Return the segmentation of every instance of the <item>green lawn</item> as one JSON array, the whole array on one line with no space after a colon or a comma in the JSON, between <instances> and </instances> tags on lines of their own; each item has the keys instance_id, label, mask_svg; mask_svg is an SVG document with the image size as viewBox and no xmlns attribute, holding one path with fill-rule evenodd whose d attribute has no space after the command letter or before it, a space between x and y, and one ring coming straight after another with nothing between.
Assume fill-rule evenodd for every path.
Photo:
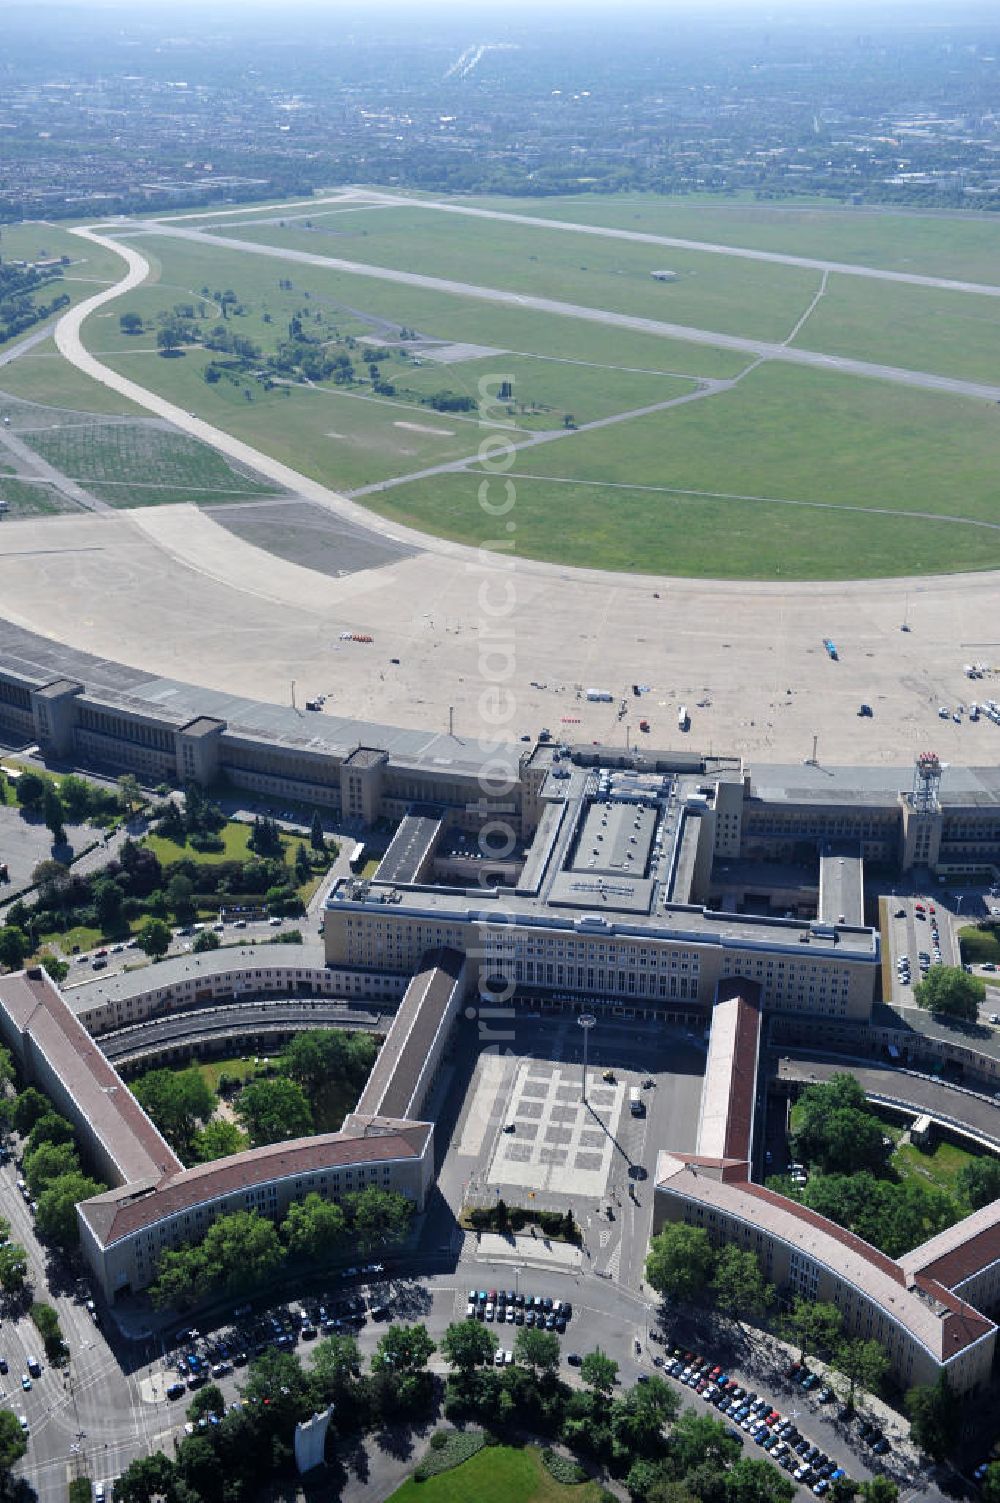
<instances>
[{"instance_id":1,"label":"green lawn","mask_svg":"<svg viewBox=\"0 0 1000 1503\"><path fill-rule=\"evenodd\" d=\"M510 473L516 488L515 539L519 554L585 566L691 576L775 579L879 577L989 568L1000 564L1000 529L955 525L949 518L1000 522L1000 489L996 477L997 416L987 404L823 373L767 365L752 373L730 392L603 430L577 434L517 455ZM494 536L478 503L478 471L415 482L366 499L386 518L477 544Z\"/></svg>"},{"instance_id":2,"label":"green lawn","mask_svg":"<svg viewBox=\"0 0 1000 1503\"><path fill-rule=\"evenodd\" d=\"M833 207L828 204L759 204L747 198L687 195L679 196L628 193L619 195L580 195L529 200L494 197L456 199L473 207L492 208L549 219L599 225L727 245L875 266L929 275L997 283L1000 263L1000 224L993 215L977 218L961 213L940 215Z\"/></svg>"},{"instance_id":3,"label":"green lawn","mask_svg":"<svg viewBox=\"0 0 1000 1503\"><path fill-rule=\"evenodd\" d=\"M1000 298L866 280L848 276L831 276L826 292L794 342L797 346L894 366L927 371L1000 385Z\"/></svg>"},{"instance_id":4,"label":"green lawn","mask_svg":"<svg viewBox=\"0 0 1000 1503\"><path fill-rule=\"evenodd\" d=\"M390 1496L389 1503L461 1503L571 1503L597 1503L600 1493L598 1483L591 1482L570 1486L557 1483L543 1465L539 1449L532 1447L517 1449L506 1446L487 1447L458 1467L418 1483L411 1478Z\"/></svg>"},{"instance_id":5,"label":"green lawn","mask_svg":"<svg viewBox=\"0 0 1000 1503\"><path fill-rule=\"evenodd\" d=\"M784 339L819 287L819 273L806 269L475 218L415 207L358 212L348 223L315 221L315 229L264 225L219 231L228 237L428 275L763 339ZM665 268L675 273L676 281L655 282L651 272Z\"/></svg>"},{"instance_id":6,"label":"green lawn","mask_svg":"<svg viewBox=\"0 0 1000 1503\"><path fill-rule=\"evenodd\" d=\"M12 408L5 398L76 412L122 415L139 413L142 409L80 372L59 354L52 340L48 339L0 370L0 413L10 413Z\"/></svg>"},{"instance_id":7,"label":"green lawn","mask_svg":"<svg viewBox=\"0 0 1000 1503\"><path fill-rule=\"evenodd\" d=\"M1000 567L1000 534L894 517L853 512L837 506L815 512L766 502L702 499L616 490L599 485L566 485L516 478L515 545L518 555L591 568L690 577L776 580L805 579L855 579ZM497 538L477 501L479 477L474 473L441 476L364 498L365 502L385 518L476 546Z\"/></svg>"},{"instance_id":8,"label":"green lawn","mask_svg":"<svg viewBox=\"0 0 1000 1503\"><path fill-rule=\"evenodd\" d=\"M1000 941L995 931L980 929L976 926L970 925L962 928L959 933L962 960L966 963L981 964L985 962L1000 963Z\"/></svg>"},{"instance_id":9,"label":"green lawn","mask_svg":"<svg viewBox=\"0 0 1000 1503\"><path fill-rule=\"evenodd\" d=\"M49 484L36 484L0 474L0 500L7 502L6 516L13 517L48 515L80 509Z\"/></svg>"},{"instance_id":10,"label":"green lawn","mask_svg":"<svg viewBox=\"0 0 1000 1503\"><path fill-rule=\"evenodd\" d=\"M122 423L104 422L85 424L77 420L62 425L19 429L23 440L64 475L78 481L99 498L119 507L198 501L222 502L275 494L275 485L261 482L205 444L149 420Z\"/></svg>"},{"instance_id":11,"label":"green lawn","mask_svg":"<svg viewBox=\"0 0 1000 1503\"><path fill-rule=\"evenodd\" d=\"M535 357L509 355L442 365L428 360L417 366L393 366L390 373L399 394L426 396L445 389L470 397L478 403L493 404L501 378L512 381L512 401L507 405L498 403L491 416L502 423L509 405L509 421L519 429L550 429L562 427L564 415L572 415L577 425L615 413L632 410L680 396L695 389L692 379L606 369ZM449 415L428 410L427 423ZM471 432L470 453L478 446L479 434Z\"/></svg>"},{"instance_id":12,"label":"green lawn","mask_svg":"<svg viewBox=\"0 0 1000 1503\"><path fill-rule=\"evenodd\" d=\"M233 330L268 344L285 337L288 317L303 309L328 312L345 332L359 327L351 310L416 329L425 336L483 344L505 350L533 352L669 373L728 376L744 368L747 360L740 354L630 331L606 328L564 316L523 311L449 293L432 291L228 249L147 236L135 243L164 282L232 288L247 307L247 314L230 319ZM101 325L96 319L85 322L83 336L89 349L100 350L119 314L132 306L135 293L109 306L114 316ZM278 288L282 278L293 281L291 293ZM177 300L173 294L163 302L167 307ZM470 270L465 280L475 280Z\"/></svg>"},{"instance_id":13,"label":"green lawn","mask_svg":"<svg viewBox=\"0 0 1000 1503\"><path fill-rule=\"evenodd\" d=\"M181 845L158 834L145 835L142 843L152 850L164 867L183 859L198 865L214 865L229 861L245 861L255 856L249 845L253 825L230 821L218 833L222 846L221 850L200 851L189 844ZM290 878L294 876L292 869L296 850L300 843L310 850L308 837L281 833L281 841ZM307 882L295 885L297 893L304 903L308 902L322 879L324 871L314 871ZM329 862L336 858L336 848L330 846ZM202 917L211 916L207 911Z\"/></svg>"},{"instance_id":14,"label":"green lawn","mask_svg":"<svg viewBox=\"0 0 1000 1503\"><path fill-rule=\"evenodd\" d=\"M201 851L188 844L180 845L158 834L150 834L144 837L143 843L153 852L164 866L180 860L187 860L199 865L214 865L225 861L246 860L253 855L248 842L253 829L251 825L230 821L217 833L223 848L217 851Z\"/></svg>"},{"instance_id":15,"label":"green lawn","mask_svg":"<svg viewBox=\"0 0 1000 1503\"><path fill-rule=\"evenodd\" d=\"M259 1071L259 1063L249 1056L209 1061L193 1061L191 1065L186 1067L196 1069L214 1093L218 1094L220 1076L225 1075L243 1082L255 1076Z\"/></svg>"},{"instance_id":16,"label":"green lawn","mask_svg":"<svg viewBox=\"0 0 1000 1503\"><path fill-rule=\"evenodd\" d=\"M92 950L101 943L103 936L99 928L78 925L64 932L55 931L41 936L38 949L49 948L68 956L74 952L74 947L82 951Z\"/></svg>"},{"instance_id":17,"label":"green lawn","mask_svg":"<svg viewBox=\"0 0 1000 1503\"><path fill-rule=\"evenodd\" d=\"M942 1190L960 1200L955 1183L960 1170L973 1161L975 1156L956 1146L945 1142L939 1142L930 1153L910 1144L904 1144L896 1149L892 1157L892 1165L902 1179L914 1178L928 1186Z\"/></svg>"}]
</instances>

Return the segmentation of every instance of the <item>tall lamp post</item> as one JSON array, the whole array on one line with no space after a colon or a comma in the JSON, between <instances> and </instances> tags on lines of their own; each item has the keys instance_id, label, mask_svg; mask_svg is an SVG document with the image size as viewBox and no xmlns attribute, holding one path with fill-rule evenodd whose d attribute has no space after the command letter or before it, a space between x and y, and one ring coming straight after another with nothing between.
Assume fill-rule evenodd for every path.
<instances>
[{"instance_id":1,"label":"tall lamp post","mask_svg":"<svg viewBox=\"0 0 1000 1503\"><path fill-rule=\"evenodd\" d=\"M583 1013L577 1019L578 1025L583 1029L584 1039L583 1068L581 1086L581 1098L584 1103L587 1099L587 1077L589 1032L595 1027L597 1019L593 1013Z\"/></svg>"}]
</instances>

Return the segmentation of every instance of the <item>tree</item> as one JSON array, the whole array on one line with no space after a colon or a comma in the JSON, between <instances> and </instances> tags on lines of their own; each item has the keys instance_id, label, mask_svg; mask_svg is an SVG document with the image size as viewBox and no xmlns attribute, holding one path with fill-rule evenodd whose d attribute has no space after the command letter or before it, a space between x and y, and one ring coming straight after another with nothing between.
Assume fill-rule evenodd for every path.
<instances>
[{"instance_id":1,"label":"tree","mask_svg":"<svg viewBox=\"0 0 1000 1503\"><path fill-rule=\"evenodd\" d=\"M61 800L52 782L46 782L43 800L43 818L46 825L52 833L54 845L62 845L66 842L65 824L65 810Z\"/></svg>"},{"instance_id":2,"label":"tree","mask_svg":"<svg viewBox=\"0 0 1000 1503\"><path fill-rule=\"evenodd\" d=\"M128 817L138 807L143 804L143 797L140 785L135 775L130 773L126 773L119 776L117 782L118 802L123 813Z\"/></svg>"},{"instance_id":3,"label":"tree","mask_svg":"<svg viewBox=\"0 0 1000 1503\"><path fill-rule=\"evenodd\" d=\"M962 1415L960 1399L952 1388L946 1375L942 1373L933 1385L923 1385L912 1388L906 1393L904 1406L909 1417L911 1438L929 1458L935 1461L944 1461L953 1453L960 1435Z\"/></svg>"},{"instance_id":4,"label":"tree","mask_svg":"<svg viewBox=\"0 0 1000 1503\"><path fill-rule=\"evenodd\" d=\"M236 1293L266 1283L282 1265L284 1254L276 1227L268 1218L255 1211L238 1211L218 1218L210 1227L201 1244L208 1276L229 1293Z\"/></svg>"},{"instance_id":5,"label":"tree","mask_svg":"<svg viewBox=\"0 0 1000 1503\"><path fill-rule=\"evenodd\" d=\"M121 884L113 879L105 878L93 882L91 889L97 922L104 934L113 935L121 931L125 926L124 903L124 892Z\"/></svg>"},{"instance_id":6,"label":"tree","mask_svg":"<svg viewBox=\"0 0 1000 1503\"><path fill-rule=\"evenodd\" d=\"M6 1294L17 1294L25 1287L28 1270L28 1262L25 1249L18 1244L7 1242L0 1246L0 1286Z\"/></svg>"},{"instance_id":7,"label":"tree","mask_svg":"<svg viewBox=\"0 0 1000 1503\"><path fill-rule=\"evenodd\" d=\"M734 1463L725 1476L725 1495L729 1503L788 1503L797 1490L795 1484L771 1463L760 1459L744 1457Z\"/></svg>"},{"instance_id":8,"label":"tree","mask_svg":"<svg viewBox=\"0 0 1000 1503\"><path fill-rule=\"evenodd\" d=\"M341 1206L326 1199L313 1191L301 1201L292 1203L280 1230L291 1254L314 1260L332 1256L344 1242L347 1226L345 1214Z\"/></svg>"},{"instance_id":9,"label":"tree","mask_svg":"<svg viewBox=\"0 0 1000 1503\"><path fill-rule=\"evenodd\" d=\"M75 1146L70 1143L42 1143L32 1152L24 1156L24 1175L33 1197L37 1198L50 1183L64 1175L69 1175L79 1171L81 1166Z\"/></svg>"},{"instance_id":10,"label":"tree","mask_svg":"<svg viewBox=\"0 0 1000 1503\"><path fill-rule=\"evenodd\" d=\"M301 886L310 880L312 870L308 854L303 843L299 842L295 849L294 868L297 882Z\"/></svg>"},{"instance_id":11,"label":"tree","mask_svg":"<svg viewBox=\"0 0 1000 1503\"><path fill-rule=\"evenodd\" d=\"M142 332L144 326L142 315L136 312L130 311L119 316L119 323L122 334L134 335Z\"/></svg>"},{"instance_id":12,"label":"tree","mask_svg":"<svg viewBox=\"0 0 1000 1503\"><path fill-rule=\"evenodd\" d=\"M973 1209L979 1209L1000 1197L1000 1160L992 1157L983 1156L974 1159L960 1169L956 1178L957 1187Z\"/></svg>"},{"instance_id":13,"label":"tree","mask_svg":"<svg viewBox=\"0 0 1000 1503\"><path fill-rule=\"evenodd\" d=\"M132 1461L114 1484L115 1503L162 1503L174 1503L176 1496L176 1472L174 1464L161 1450Z\"/></svg>"},{"instance_id":14,"label":"tree","mask_svg":"<svg viewBox=\"0 0 1000 1503\"><path fill-rule=\"evenodd\" d=\"M151 959L155 960L163 957L169 948L172 937L171 929L161 918L146 917L139 927L137 935L139 946Z\"/></svg>"},{"instance_id":15,"label":"tree","mask_svg":"<svg viewBox=\"0 0 1000 1503\"><path fill-rule=\"evenodd\" d=\"M1 1409L0 1414L0 1471L7 1473L26 1452L27 1442L17 1418L11 1409Z\"/></svg>"},{"instance_id":16,"label":"tree","mask_svg":"<svg viewBox=\"0 0 1000 1503\"><path fill-rule=\"evenodd\" d=\"M978 1017L979 1008L985 999L986 991L985 982L980 978L967 973L959 966L932 966L925 979L914 986L914 996L919 1006L930 1011L934 1015L975 1022Z\"/></svg>"},{"instance_id":17,"label":"tree","mask_svg":"<svg viewBox=\"0 0 1000 1503\"><path fill-rule=\"evenodd\" d=\"M47 1099L34 1086L29 1086L17 1096L14 1109L13 1125L20 1136L27 1136L38 1120L51 1112L52 1108Z\"/></svg>"},{"instance_id":18,"label":"tree","mask_svg":"<svg viewBox=\"0 0 1000 1503\"><path fill-rule=\"evenodd\" d=\"M309 1385L298 1357L294 1354L273 1349L267 1350L251 1363L248 1377L243 1389L244 1406L252 1410L259 1408L267 1413L273 1432L283 1431L287 1434L298 1420L307 1416L311 1410Z\"/></svg>"},{"instance_id":19,"label":"tree","mask_svg":"<svg viewBox=\"0 0 1000 1503\"><path fill-rule=\"evenodd\" d=\"M526 1367L530 1368L536 1377L554 1375L559 1369L561 1353L559 1339L554 1332L548 1332L534 1328L525 1327L517 1330L513 1349L516 1361Z\"/></svg>"},{"instance_id":20,"label":"tree","mask_svg":"<svg viewBox=\"0 0 1000 1503\"><path fill-rule=\"evenodd\" d=\"M272 1080L254 1080L244 1088L237 1100L235 1107L236 1114L248 1134L253 1147L305 1136L312 1132L313 1124L309 1103L301 1087L291 1080L279 1077Z\"/></svg>"},{"instance_id":21,"label":"tree","mask_svg":"<svg viewBox=\"0 0 1000 1503\"><path fill-rule=\"evenodd\" d=\"M188 1153L196 1129L211 1117L215 1106L215 1099L211 1089L201 1073L195 1067L179 1071L163 1068L148 1072L135 1080L132 1092L168 1142L182 1156Z\"/></svg>"},{"instance_id":22,"label":"tree","mask_svg":"<svg viewBox=\"0 0 1000 1503\"><path fill-rule=\"evenodd\" d=\"M605 1401L613 1391L618 1375L618 1363L606 1355L602 1349L598 1348L583 1357L580 1370L582 1380L592 1391L595 1396Z\"/></svg>"},{"instance_id":23,"label":"tree","mask_svg":"<svg viewBox=\"0 0 1000 1503\"><path fill-rule=\"evenodd\" d=\"M221 1503L225 1489L225 1476L222 1461L212 1441L206 1434L198 1434L182 1436L176 1448L176 1470L190 1498L198 1499L200 1503Z\"/></svg>"},{"instance_id":24,"label":"tree","mask_svg":"<svg viewBox=\"0 0 1000 1503\"><path fill-rule=\"evenodd\" d=\"M326 843L320 811L316 809L312 813L310 832L310 843L313 849L320 852L326 852Z\"/></svg>"},{"instance_id":25,"label":"tree","mask_svg":"<svg viewBox=\"0 0 1000 1503\"><path fill-rule=\"evenodd\" d=\"M988 1467L980 1485L980 1491L985 1503L1000 1503L1000 1462L991 1462Z\"/></svg>"},{"instance_id":26,"label":"tree","mask_svg":"<svg viewBox=\"0 0 1000 1503\"><path fill-rule=\"evenodd\" d=\"M27 938L22 930L12 925L0 926L0 964L11 970L20 970L23 966L31 947Z\"/></svg>"},{"instance_id":27,"label":"tree","mask_svg":"<svg viewBox=\"0 0 1000 1503\"><path fill-rule=\"evenodd\" d=\"M322 1341L314 1348L311 1375L323 1403L335 1402L354 1386L360 1375L361 1362L358 1344L354 1336L336 1335Z\"/></svg>"},{"instance_id":28,"label":"tree","mask_svg":"<svg viewBox=\"0 0 1000 1503\"><path fill-rule=\"evenodd\" d=\"M369 1252L401 1242L409 1230L413 1212L413 1203L404 1195L371 1185L345 1199L351 1220L353 1233L361 1249Z\"/></svg>"},{"instance_id":29,"label":"tree","mask_svg":"<svg viewBox=\"0 0 1000 1503\"><path fill-rule=\"evenodd\" d=\"M25 770L20 773L16 783L16 790L19 803L24 808L33 812L40 812L43 805L45 790L48 785L47 780L30 770Z\"/></svg>"},{"instance_id":30,"label":"tree","mask_svg":"<svg viewBox=\"0 0 1000 1503\"><path fill-rule=\"evenodd\" d=\"M725 1425L711 1415L686 1408L672 1427L668 1445L670 1458L678 1474L686 1477L697 1467L706 1463L718 1473L741 1456L742 1446L740 1441L727 1433Z\"/></svg>"},{"instance_id":31,"label":"tree","mask_svg":"<svg viewBox=\"0 0 1000 1503\"><path fill-rule=\"evenodd\" d=\"M71 1144L75 1142L75 1133L71 1124L63 1117L50 1109L35 1120L29 1134L25 1153L30 1154L43 1144Z\"/></svg>"},{"instance_id":32,"label":"tree","mask_svg":"<svg viewBox=\"0 0 1000 1503\"><path fill-rule=\"evenodd\" d=\"M853 1338L840 1343L835 1347L832 1362L835 1370L848 1380L847 1408L853 1409L857 1393L877 1393L888 1366L888 1359L881 1344L877 1341Z\"/></svg>"},{"instance_id":33,"label":"tree","mask_svg":"<svg viewBox=\"0 0 1000 1503\"><path fill-rule=\"evenodd\" d=\"M739 1323L744 1319L752 1323L758 1322L773 1301L774 1291L764 1278L755 1253L730 1244L722 1248L718 1256L712 1282L713 1293L719 1309Z\"/></svg>"},{"instance_id":34,"label":"tree","mask_svg":"<svg viewBox=\"0 0 1000 1503\"><path fill-rule=\"evenodd\" d=\"M92 794L90 786L85 780L74 774L68 774L61 779L59 786L59 795L68 816L71 820L78 823L83 821L91 811L92 803Z\"/></svg>"},{"instance_id":35,"label":"tree","mask_svg":"<svg viewBox=\"0 0 1000 1503\"><path fill-rule=\"evenodd\" d=\"M179 924L189 924L196 916L196 907L193 900L194 882L182 872L175 872L168 882L166 892L167 900Z\"/></svg>"},{"instance_id":36,"label":"tree","mask_svg":"<svg viewBox=\"0 0 1000 1503\"><path fill-rule=\"evenodd\" d=\"M206 928L199 932L193 944L193 951L198 954L216 950L220 947L221 942L218 934L211 929Z\"/></svg>"},{"instance_id":37,"label":"tree","mask_svg":"<svg viewBox=\"0 0 1000 1503\"><path fill-rule=\"evenodd\" d=\"M184 342L186 332L183 325L178 321L172 320L165 323L156 331L156 342L158 347L164 355L173 354Z\"/></svg>"},{"instance_id":38,"label":"tree","mask_svg":"<svg viewBox=\"0 0 1000 1503\"><path fill-rule=\"evenodd\" d=\"M197 1303L210 1292L211 1282L201 1244L161 1249L156 1262L156 1276L150 1288L150 1297L155 1308L181 1312Z\"/></svg>"},{"instance_id":39,"label":"tree","mask_svg":"<svg viewBox=\"0 0 1000 1503\"><path fill-rule=\"evenodd\" d=\"M842 1317L836 1306L830 1303L812 1301L798 1295L784 1323L785 1334L799 1347L799 1362L804 1361L808 1353L819 1356L827 1355L833 1350L841 1335Z\"/></svg>"},{"instance_id":40,"label":"tree","mask_svg":"<svg viewBox=\"0 0 1000 1503\"><path fill-rule=\"evenodd\" d=\"M679 1398L661 1377L653 1376L646 1383L632 1387L623 1399L614 1405L611 1418L613 1453L624 1461L635 1455L655 1456L661 1453L664 1427L676 1418L680 1407Z\"/></svg>"},{"instance_id":41,"label":"tree","mask_svg":"<svg viewBox=\"0 0 1000 1503\"><path fill-rule=\"evenodd\" d=\"M864 1092L854 1077L845 1073L837 1073L826 1083L810 1085L802 1093L793 1111L792 1124L796 1152L806 1161L819 1164L826 1172L846 1171L882 1166L881 1124L868 1111ZM862 1140L852 1152L850 1141L852 1131ZM878 1138L873 1150L872 1133ZM836 1114L837 1122L831 1128L831 1120Z\"/></svg>"},{"instance_id":42,"label":"tree","mask_svg":"<svg viewBox=\"0 0 1000 1503\"><path fill-rule=\"evenodd\" d=\"M286 1048L282 1063L287 1074L300 1085L310 1099L314 1099L324 1085L332 1078L342 1078L348 1071L350 1059L348 1036L342 1029L311 1029L296 1035Z\"/></svg>"},{"instance_id":43,"label":"tree","mask_svg":"<svg viewBox=\"0 0 1000 1503\"><path fill-rule=\"evenodd\" d=\"M448 1325L441 1342L441 1352L450 1365L466 1377L474 1370L493 1362L498 1343L498 1339L492 1330L476 1320L463 1319Z\"/></svg>"},{"instance_id":44,"label":"tree","mask_svg":"<svg viewBox=\"0 0 1000 1503\"><path fill-rule=\"evenodd\" d=\"M76 1205L101 1193L107 1187L77 1171L63 1175L49 1183L38 1199L36 1224L42 1236L66 1249L75 1247L79 1241L79 1232L76 1214Z\"/></svg>"},{"instance_id":45,"label":"tree","mask_svg":"<svg viewBox=\"0 0 1000 1503\"><path fill-rule=\"evenodd\" d=\"M195 1132L191 1141L192 1155L196 1162L202 1163L221 1158L225 1158L244 1151L249 1147L249 1140L233 1121L219 1118L211 1120Z\"/></svg>"},{"instance_id":46,"label":"tree","mask_svg":"<svg viewBox=\"0 0 1000 1503\"><path fill-rule=\"evenodd\" d=\"M898 1503L899 1493L899 1485L884 1475L877 1475L869 1479L861 1482L858 1490L865 1503Z\"/></svg>"},{"instance_id":47,"label":"tree","mask_svg":"<svg viewBox=\"0 0 1000 1503\"><path fill-rule=\"evenodd\" d=\"M670 1223L664 1227L661 1233L651 1239L646 1264L646 1279L657 1292L680 1301L690 1301L700 1294L713 1276L715 1265L715 1254L705 1230L681 1223Z\"/></svg>"},{"instance_id":48,"label":"tree","mask_svg":"<svg viewBox=\"0 0 1000 1503\"><path fill-rule=\"evenodd\" d=\"M422 1324L405 1325L392 1323L380 1339L371 1360L372 1372L389 1371L396 1375L410 1376L423 1371L436 1349L436 1345Z\"/></svg>"}]
</instances>

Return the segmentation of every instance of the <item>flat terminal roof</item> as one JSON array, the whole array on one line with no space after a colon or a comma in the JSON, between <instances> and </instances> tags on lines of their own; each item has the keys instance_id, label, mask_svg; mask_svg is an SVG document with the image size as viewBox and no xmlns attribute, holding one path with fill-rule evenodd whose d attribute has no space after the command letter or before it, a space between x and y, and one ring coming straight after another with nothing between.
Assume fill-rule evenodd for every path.
<instances>
[{"instance_id":1,"label":"flat terminal roof","mask_svg":"<svg viewBox=\"0 0 1000 1503\"><path fill-rule=\"evenodd\" d=\"M111 708L160 717L178 726L202 716L226 721L228 735L255 738L345 760L360 746L388 751L395 764L477 775L485 762L517 775L523 750L518 743L491 743L487 752L475 740L429 731L413 730L355 719L292 709L157 676L49 640L0 617L0 663L40 689L57 678L66 683L79 679L89 700L102 700Z\"/></svg>"},{"instance_id":2,"label":"flat terminal roof","mask_svg":"<svg viewBox=\"0 0 1000 1503\"><path fill-rule=\"evenodd\" d=\"M82 979L65 987L62 999L74 1014L86 1013L100 1006L122 1002L175 986L186 980L207 982L234 969L253 982L265 981L267 972L277 972L284 981L290 971L323 968L326 963L322 942L309 941L300 945L260 944L221 948L196 954L191 952L121 973L101 973L96 979Z\"/></svg>"},{"instance_id":3,"label":"flat terminal roof","mask_svg":"<svg viewBox=\"0 0 1000 1503\"><path fill-rule=\"evenodd\" d=\"M728 1160L750 1161L760 1031L759 988L756 983L742 979L720 983L718 1000L712 1010L709 1046L703 1083L697 1145L698 1156Z\"/></svg>"},{"instance_id":4,"label":"flat terminal roof","mask_svg":"<svg viewBox=\"0 0 1000 1503\"><path fill-rule=\"evenodd\" d=\"M464 958L455 951L442 949L427 954L421 969L413 978L407 988L356 1108L357 1114L404 1119L408 1117L419 1080L463 970Z\"/></svg>"},{"instance_id":5,"label":"flat terminal roof","mask_svg":"<svg viewBox=\"0 0 1000 1503\"><path fill-rule=\"evenodd\" d=\"M689 943L714 943L744 947L780 948L805 960L811 956L852 961L875 962L878 954L878 937L873 929L838 928L837 939L815 933L806 922L714 912L707 909L669 905L652 913L633 912L622 916L609 906L603 917L618 936ZM491 923L569 931L581 921L578 915L559 913L546 903L507 888L501 891L432 886L405 888L347 877L336 880L325 903L329 910L351 905L365 911L408 920L420 916L434 921Z\"/></svg>"},{"instance_id":6,"label":"flat terminal roof","mask_svg":"<svg viewBox=\"0 0 1000 1503\"><path fill-rule=\"evenodd\" d=\"M568 867L575 873L595 873L613 876L645 877L648 871L657 820L657 810L647 806L610 800L606 802L599 799L590 803L578 828L576 844Z\"/></svg>"},{"instance_id":7,"label":"flat terminal roof","mask_svg":"<svg viewBox=\"0 0 1000 1503\"><path fill-rule=\"evenodd\" d=\"M181 1169L180 1161L152 1123L131 1092L63 1000L55 985L41 969L0 977L0 1006L9 1026L24 1038L27 1057L41 1056L68 1091L111 1162L117 1166L122 1182L156 1179Z\"/></svg>"},{"instance_id":8,"label":"flat terminal roof","mask_svg":"<svg viewBox=\"0 0 1000 1503\"><path fill-rule=\"evenodd\" d=\"M864 920L863 863L857 844L850 846L835 847L821 853L818 908L818 917L822 922L835 924L839 922L860 926Z\"/></svg>"},{"instance_id":9,"label":"flat terminal roof","mask_svg":"<svg viewBox=\"0 0 1000 1503\"><path fill-rule=\"evenodd\" d=\"M404 883L418 881L429 855L441 836L443 824L440 812L419 812L413 811L404 816L375 874L377 880Z\"/></svg>"}]
</instances>

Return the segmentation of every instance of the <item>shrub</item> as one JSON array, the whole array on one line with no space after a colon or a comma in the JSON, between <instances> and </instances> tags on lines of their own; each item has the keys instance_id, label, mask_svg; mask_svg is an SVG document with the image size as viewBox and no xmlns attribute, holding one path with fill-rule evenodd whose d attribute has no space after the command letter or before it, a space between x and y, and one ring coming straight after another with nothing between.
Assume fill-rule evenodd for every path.
<instances>
[{"instance_id":1,"label":"shrub","mask_svg":"<svg viewBox=\"0 0 1000 1503\"><path fill-rule=\"evenodd\" d=\"M414 1480L420 1482L459 1466L481 1450L487 1442L483 1431L438 1430L431 1438L430 1448L413 1473Z\"/></svg>"},{"instance_id":2,"label":"shrub","mask_svg":"<svg viewBox=\"0 0 1000 1503\"><path fill-rule=\"evenodd\" d=\"M580 1483L585 1480L586 1474L581 1466L571 1457L561 1455L547 1447L541 1453L543 1463L550 1474L556 1481L564 1485L572 1485Z\"/></svg>"}]
</instances>

